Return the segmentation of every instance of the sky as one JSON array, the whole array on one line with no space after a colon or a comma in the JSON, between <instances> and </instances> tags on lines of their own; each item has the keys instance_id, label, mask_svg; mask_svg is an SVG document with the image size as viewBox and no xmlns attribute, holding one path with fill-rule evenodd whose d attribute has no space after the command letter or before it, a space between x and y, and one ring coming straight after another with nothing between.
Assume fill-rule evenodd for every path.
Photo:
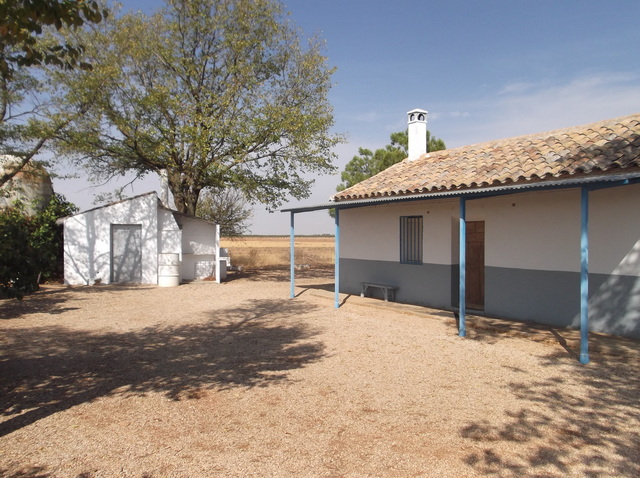
<instances>
[{"instance_id":1,"label":"sky","mask_svg":"<svg viewBox=\"0 0 640 478\"><path fill-rule=\"evenodd\" d=\"M640 112L640 62L637 58L637 47L640 43L640 2L636 0L419 0L282 0L293 22L302 29L304 39L317 34L326 41L325 54L330 65L337 67L329 97L334 109L334 132L345 134L347 142L335 147L337 174L316 177L310 198L285 204L281 208L325 204L340 182L340 172L362 146L374 150L388 144L391 133L406 129L406 112L416 108L428 110L428 129L450 148L589 123ZM79 171L79 178L71 180L54 179L54 189L84 210L93 207L95 193L112 191L114 185L92 186ZM289 235L290 214L277 211L270 213L258 204L254 209L249 232L261 235ZM333 234L334 223L325 210L295 215L296 234ZM152 11L163 5L163 1L121 0L124 10ZM124 194L133 195L159 189L159 179L154 177L128 187Z\"/></svg>"}]
</instances>

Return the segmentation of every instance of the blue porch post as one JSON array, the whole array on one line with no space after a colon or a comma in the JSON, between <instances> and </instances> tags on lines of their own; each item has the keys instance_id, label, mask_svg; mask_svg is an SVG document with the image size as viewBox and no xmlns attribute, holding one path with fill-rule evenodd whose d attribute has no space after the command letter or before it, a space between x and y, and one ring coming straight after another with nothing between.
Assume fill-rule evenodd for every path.
<instances>
[{"instance_id":1,"label":"blue porch post","mask_svg":"<svg viewBox=\"0 0 640 478\"><path fill-rule=\"evenodd\" d=\"M589 246L588 221L589 209L589 192L588 188L583 186L581 189L581 264L580 287L580 328L581 336L579 361L583 364L589 363L588 344L588 312L589 270L588 266Z\"/></svg>"},{"instance_id":2,"label":"blue porch post","mask_svg":"<svg viewBox=\"0 0 640 478\"><path fill-rule=\"evenodd\" d=\"M339 219L340 211L337 207L335 210L335 269L334 267L335 275L335 286L335 307L336 309L340 307L339 290L340 290L339 283L340 279L339 272L340 244L340 232Z\"/></svg>"},{"instance_id":3,"label":"blue porch post","mask_svg":"<svg viewBox=\"0 0 640 478\"><path fill-rule=\"evenodd\" d=\"M295 241L294 216L294 212L291 212L290 215L290 298L294 299L295 295L295 245L294 247Z\"/></svg>"},{"instance_id":4,"label":"blue porch post","mask_svg":"<svg viewBox=\"0 0 640 478\"><path fill-rule=\"evenodd\" d=\"M465 197L460 197L460 210L459 253L459 337L465 337L466 335L466 260L466 208Z\"/></svg>"}]
</instances>

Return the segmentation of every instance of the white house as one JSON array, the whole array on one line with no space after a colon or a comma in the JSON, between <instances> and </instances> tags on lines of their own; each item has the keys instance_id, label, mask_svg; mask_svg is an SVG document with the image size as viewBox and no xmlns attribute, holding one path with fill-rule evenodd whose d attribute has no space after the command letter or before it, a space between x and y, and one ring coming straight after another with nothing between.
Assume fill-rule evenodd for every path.
<instances>
[{"instance_id":1,"label":"white house","mask_svg":"<svg viewBox=\"0 0 640 478\"><path fill-rule=\"evenodd\" d=\"M409 157L377 175L336 194L327 205L286 210L293 214L328 207L336 208L336 293L361 294L365 282L395 287L395 300L457 311L461 317L460 332L464 336L464 316L467 311L490 316L570 327L640 338L640 144L640 114L577 127L434 152L426 153L426 110L409 111ZM365 293L381 294L381 290L370 288Z\"/></svg>"},{"instance_id":2,"label":"white house","mask_svg":"<svg viewBox=\"0 0 640 478\"><path fill-rule=\"evenodd\" d=\"M79 213L64 219L64 271L65 283L73 285L86 285L116 283L137 283L170 286L178 285L181 281L199 279L215 275L217 280L223 278L226 268L216 275L216 259L219 255L219 229L213 223L174 211L163 205L154 191Z\"/></svg>"}]
</instances>

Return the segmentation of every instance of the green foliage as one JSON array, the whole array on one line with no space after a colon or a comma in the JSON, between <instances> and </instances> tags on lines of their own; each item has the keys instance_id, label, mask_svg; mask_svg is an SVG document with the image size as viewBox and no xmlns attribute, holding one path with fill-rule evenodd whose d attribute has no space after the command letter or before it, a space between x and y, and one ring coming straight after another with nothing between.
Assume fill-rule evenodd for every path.
<instances>
[{"instance_id":1,"label":"green foliage","mask_svg":"<svg viewBox=\"0 0 640 478\"><path fill-rule=\"evenodd\" d=\"M50 27L60 30L64 28L79 28L87 22L98 24L107 13L95 0L3 0L0 4L0 74L8 76L17 68L46 64L53 65L62 68L70 68L78 66L82 68L90 68L89 64L79 61L84 47L64 42L48 44L42 40L43 28Z\"/></svg>"},{"instance_id":2,"label":"green foliage","mask_svg":"<svg viewBox=\"0 0 640 478\"><path fill-rule=\"evenodd\" d=\"M89 68L88 64L82 61L83 48L80 44L63 41L60 35L55 33L67 29L75 30L87 23L99 23L106 13L95 0L0 0L0 154L13 156L18 160L13 168L0 172L0 186L5 184L37 155L48 140L64 128L71 119L51 106L51 92L47 90L47 85L33 67L48 65L56 69L67 70L74 67ZM77 108L73 114L82 113L83 108Z\"/></svg>"},{"instance_id":3,"label":"green foliage","mask_svg":"<svg viewBox=\"0 0 640 478\"><path fill-rule=\"evenodd\" d=\"M196 213L197 216L220 225L221 235L227 237L232 237L244 235L248 230L249 225L248 222L252 215L252 211L249 207L242 193L236 189L212 188L207 188L202 194L198 203Z\"/></svg>"},{"instance_id":4,"label":"green foliage","mask_svg":"<svg viewBox=\"0 0 640 478\"><path fill-rule=\"evenodd\" d=\"M55 224L57 219L77 212L77 208L72 204L66 201L63 196L55 194L47 206L35 216L29 216L24 213L19 202L13 207L0 210L0 297L15 297L21 300L25 294L33 292L38 289L39 280L51 278L56 272L57 265L62 253L62 227Z\"/></svg>"},{"instance_id":5,"label":"green foliage","mask_svg":"<svg viewBox=\"0 0 640 478\"><path fill-rule=\"evenodd\" d=\"M59 152L74 157L89 168L94 178L100 181L131 172L141 176L166 169L170 188L178 211L195 215L200 192L207 188L236 188L249 200L275 208L291 196L301 198L309 196L312 182L308 176L334 172L332 147L343 139L330 132L334 122L328 96L334 69L327 66L320 40L312 39L306 47L301 45L300 33L287 19L281 4L274 0L170 0L165 10L148 17L141 13L112 16L90 32L78 32L73 38L87 47L85 51L94 67L92 72L75 71L73 75L54 79L62 88L58 95L68 106L90 104L89 112L73 124L74 130L61 137Z\"/></svg>"},{"instance_id":6,"label":"green foliage","mask_svg":"<svg viewBox=\"0 0 640 478\"><path fill-rule=\"evenodd\" d=\"M408 156L408 134L406 130L400 132L392 133L390 137L391 143L382 148L378 149L374 152L364 148L359 148L359 156L354 156L350 162L346 165L344 170L341 175L342 183L335 188L339 192L381 172L394 164L403 160ZM445 150L446 146L443 140L432 137L429 130L427 132L427 150L432 151Z\"/></svg>"},{"instance_id":7,"label":"green foliage","mask_svg":"<svg viewBox=\"0 0 640 478\"><path fill-rule=\"evenodd\" d=\"M21 212L19 208L8 208L0 211L0 297L16 297L20 299L27 293L37 290L37 268L33 262L33 253L29 240L30 230L28 217Z\"/></svg>"}]
</instances>

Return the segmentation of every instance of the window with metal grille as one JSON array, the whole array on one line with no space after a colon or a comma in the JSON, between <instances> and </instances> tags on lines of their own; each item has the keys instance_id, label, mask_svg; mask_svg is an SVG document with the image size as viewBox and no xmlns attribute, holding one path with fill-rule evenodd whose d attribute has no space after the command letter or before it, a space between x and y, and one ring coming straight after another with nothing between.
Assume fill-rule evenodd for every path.
<instances>
[{"instance_id":1,"label":"window with metal grille","mask_svg":"<svg viewBox=\"0 0 640 478\"><path fill-rule=\"evenodd\" d=\"M423 238L423 216L400 216L400 262L406 264L422 264Z\"/></svg>"}]
</instances>

